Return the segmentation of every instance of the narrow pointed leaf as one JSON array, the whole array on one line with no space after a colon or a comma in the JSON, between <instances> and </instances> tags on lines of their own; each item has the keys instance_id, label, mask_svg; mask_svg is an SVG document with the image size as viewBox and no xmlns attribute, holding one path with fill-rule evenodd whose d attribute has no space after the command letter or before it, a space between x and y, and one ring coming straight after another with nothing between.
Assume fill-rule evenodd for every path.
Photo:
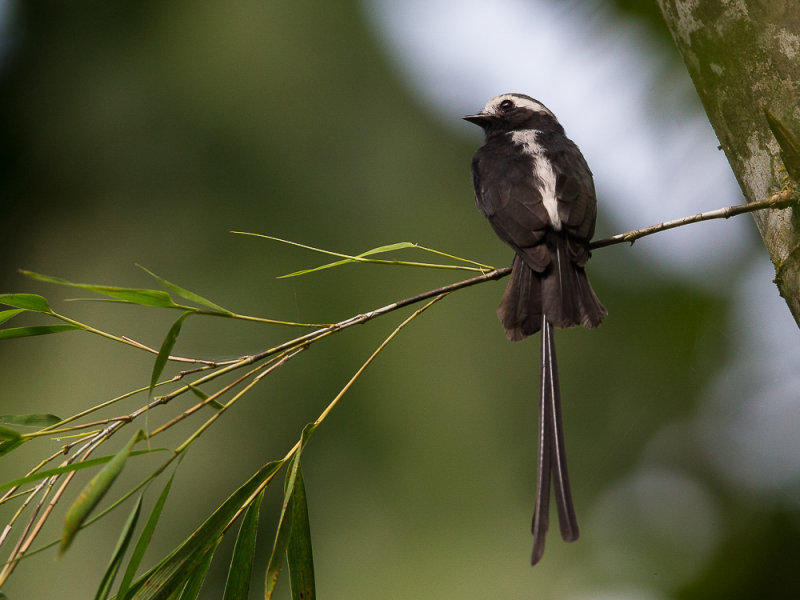
<instances>
[{"instance_id":1,"label":"narrow pointed leaf","mask_svg":"<svg viewBox=\"0 0 800 600\"><path fill-rule=\"evenodd\" d=\"M150 394L158 381L160 376L169 359L170 354L178 338L183 322L193 312L187 311L180 316L171 327L163 341L157 356L155 362L151 377L150 388Z\"/></svg>"},{"instance_id":2,"label":"narrow pointed leaf","mask_svg":"<svg viewBox=\"0 0 800 600\"><path fill-rule=\"evenodd\" d=\"M53 313L46 299L40 295L32 294L21 294L0 294L0 304L2 304L36 312L49 313Z\"/></svg>"},{"instance_id":3,"label":"narrow pointed leaf","mask_svg":"<svg viewBox=\"0 0 800 600\"><path fill-rule=\"evenodd\" d=\"M408 248L412 248L416 245L407 241L398 243L382 246L368 250L358 255L354 256L338 254L337 255L346 257L344 259L316 267L298 271L284 275L278 278L287 278L306 274L355 262L361 262L360 260L372 255Z\"/></svg>"},{"instance_id":4,"label":"narrow pointed leaf","mask_svg":"<svg viewBox=\"0 0 800 600\"><path fill-rule=\"evenodd\" d=\"M122 599L127 595L132 581L148 547L157 524L162 512L174 478L174 472L173 472L153 507L147 521L140 535L124 574L118 592L118 598Z\"/></svg>"},{"instance_id":5,"label":"narrow pointed leaf","mask_svg":"<svg viewBox=\"0 0 800 600\"><path fill-rule=\"evenodd\" d=\"M18 447L23 444L24 440L20 439L13 439L15 440L4 441L0 442L0 457L4 456Z\"/></svg>"},{"instance_id":6,"label":"narrow pointed leaf","mask_svg":"<svg viewBox=\"0 0 800 600\"><path fill-rule=\"evenodd\" d=\"M34 336L43 335L81 329L78 325L62 324L60 325L38 326L33 326L12 328L0 329L0 339L9 339Z\"/></svg>"},{"instance_id":7,"label":"narrow pointed leaf","mask_svg":"<svg viewBox=\"0 0 800 600\"><path fill-rule=\"evenodd\" d=\"M21 436L20 433L13 429L2 426L0 426L0 441L4 442L13 441L19 440Z\"/></svg>"},{"instance_id":8,"label":"narrow pointed leaf","mask_svg":"<svg viewBox=\"0 0 800 600\"><path fill-rule=\"evenodd\" d=\"M291 501L291 495L286 495L282 508L274 541L267 568L265 587L265 599L270 600L276 588L281 571L286 550L288 544L291 527L291 511L293 507ZM293 466L298 464L294 458L290 464L290 469L287 473L287 477L291 476L293 482L296 475L296 468Z\"/></svg>"},{"instance_id":9,"label":"narrow pointed leaf","mask_svg":"<svg viewBox=\"0 0 800 600\"><path fill-rule=\"evenodd\" d=\"M370 250L364 252L358 255L358 257L364 257L375 254L389 252L398 250L402 249L413 248L417 247L417 245L413 243L409 242L398 242L374 248Z\"/></svg>"},{"instance_id":10,"label":"narrow pointed leaf","mask_svg":"<svg viewBox=\"0 0 800 600\"><path fill-rule=\"evenodd\" d=\"M162 278L141 265L136 265L157 280L167 289L176 295L195 303L210 309L214 311L230 315L235 314L230 311L195 293L170 282Z\"/></svg>"},{"instance_id":11,"label":"narrow pointed leaf","mask_svg":"<svg viewBox=\"0 0 800 600\"><path fill-rule=\"evenodd\" d=\"M196 600L198 597L215 552L215 551L221 539L208 551L201 561L190 575L188 580L184 588L178 597L178 600Z\"/></svg>"},{"instance_id":12,"label":"narrow pointed leaf","mask_svg":"<svg viewBox=\"0 0 800 600\"><path fill-rule=\"evenodd\" d=\"M138 441L143 434L140 429L130 440L86 485L67 513L62 534L59 552L61 555L68 549L81 525L93 509L104 496L124 466L126 461L130 454L134 444Z\"/></svg>"},{"instance_id":13,"label":"narrow pointed leaf","mask_svg":"<svg viewBox=\"0 0 800 600\"><path fill-rule=\"evenodd\" d=\"M4 323L20 313L25 312L25 309L15 309L0 311L0 324Z\"/></svg>"},{"instance_id":14,"label":"narrow pointed leaf","mask_svg":"<svg viewBox=\"0 0 800 600\"><path fill-rule=\"evenodd\" d=\"M123 528L108 566L95 596L95 600L104 600L107 598L114 580L121 564L123 558L131 539L138 520L142 504L142 496L140 495Z\"/></svg>"},{"instance_id":15,"label":"narrow pointed leaf","mask_svg":"<svg viewBox=\"0 0 800 600\"><path fill-rule=\"evenodd\" d=\"M6 415L0 416L0 423L6 424L36 427L46 427L60 422L61 418L52 414L28 414L24 415Z\"/></svg>"},{"instance_id":16,"label":"narrow pointed leaf","mask_svg":"<svg viewBox=\"0 0 800 600\"><path fill-rule=\"evenodd\" d=\"M268 562L265 585L265 600L270 600L276 588L289 541L292 523L291 516L293 505L291 500L299 468L299 457L308 439L315 429L317 424L312 423L305 426L301 438L300 446L292 458L287 469L287 476L285 485L284 500L271 554Z\"/></svg>"},{"instance_id":17,"label":"narrow pointed leaf","mask_svg":"<svg viewBox=\"0 0 800 600\"><path fill-rule=\"evenodd\" d=\"M205 402L209 396L204 392L200 389L190 383L189 382L189 387L191 390L201 401ZM215 400L213 400L209 402L208 401L207 405L218 410L222 409L223 405L219 402Z\"/></svg>"},{"instance_id":18,"label":"narrow pointed leaf","mask_svg":"<svg viewBox=\"0 0 800 600\"><path fill-rule=\"evenodd\" d=\"M259 512L264 495L263 489L246 511L236 540L226 583L223 600L236 600L248 597L250 582L255 554Z\"/></svg>"},{"instance_id":19,"label":"narrow pointed leaf","mask_svg":"<svg viewBox=\"0 0 800 600\"><path fill-rule=\"evenodd\" d=\"M177 590L181 588L190 576L206 558L207 552L217 544L224 530L233 518L258 487L272 479L284 463L281 461L274 461L265 465L244 484L239 488L184 542L167 557L131 585L129 596L132 600L165 600Z\"/></svg>"},{"instance_id":20,"label":"narrow pointed leaf","mask_svg":"<svg viewBox=\"0 0 800 600\"><path fill-rule=\"evenodd\" d=\"M315 600L315 582L311 538L306 496L302 471L299 462L294 487L291 493L291 518L292 522L290 535L286 553L290 580L291 592L293 600Z\"/></svg>"},{"instance_id":21,"label":"narrow pointed leaf","mask_svg":"<svg viewBox=\"0 0 800 600\"><path fill-rule=\"evenodd\" d=\"M112 297L133 304L156 307L179 308L174 302L168 293L158 290L97 285L76 283L60 278L36 273L29 271L22 271L24 275L34 279L56 284L83 289Z\"/></svg>"}]
</instances>

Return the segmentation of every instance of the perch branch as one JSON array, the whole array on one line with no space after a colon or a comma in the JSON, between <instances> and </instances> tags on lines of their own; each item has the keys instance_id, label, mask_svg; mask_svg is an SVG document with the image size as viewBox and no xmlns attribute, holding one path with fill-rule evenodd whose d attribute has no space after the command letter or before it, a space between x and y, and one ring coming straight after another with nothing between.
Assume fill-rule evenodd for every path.
<instances>
[{"instance_id":1,"label":"perch branch","mask_svg":"<svg viewBox=\"0 0 800 600\"><path fill-rule=\"evenodd\" d=\"M634 243L637 239L666 230L698 222L722 218L726 219L741 214L767 209L779 209L786 208L796 203L791 189L785 189L765 200L733 206L697 214L691 216L662 223L648 227L619 234L590 243L589 248L595 249L625 242Z\"/></svg>"}]
</instances>

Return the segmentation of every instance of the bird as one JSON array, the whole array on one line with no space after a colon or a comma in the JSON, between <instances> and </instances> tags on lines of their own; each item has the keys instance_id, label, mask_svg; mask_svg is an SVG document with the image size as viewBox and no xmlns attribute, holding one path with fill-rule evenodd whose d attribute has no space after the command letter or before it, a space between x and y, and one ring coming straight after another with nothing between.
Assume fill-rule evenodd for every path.
<instances>
[{"instance_id":1,"label":"bird","mask_svg":"<svg viewBox=\"0 0 800 600\"><path fill-rule=\"evenodd\" d=\"M549 520L549 505L552 481L562 538L569 542L578 539L579 531L568 475L561 411L561 401L553 329L580 326L591 328L599 326L608 313L593 290L585 272L585 266L590 257L589 244L595 229L597 202L592 173L578 146L570 140L556 117L544 104L526 94L508 93L491 98L480 112L462 118L481 127L485 135L484 144L475 152L471 165L476 204L500 239L515 251L510 278L497 310L508 340L519 341L541 331L541 347L538 454L536 496L532 525L533 545L531 565L542 559Z\"/></svg>"}]
</instances>

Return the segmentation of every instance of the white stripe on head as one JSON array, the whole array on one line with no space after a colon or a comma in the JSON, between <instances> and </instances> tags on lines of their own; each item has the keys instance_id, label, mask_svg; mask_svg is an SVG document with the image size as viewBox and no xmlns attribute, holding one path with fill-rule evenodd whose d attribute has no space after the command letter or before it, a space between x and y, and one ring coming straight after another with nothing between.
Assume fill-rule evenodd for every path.
<instances>
[{"instance_id":1,"label":"white stripe on head","mask_svg":"<svg viewBox=\"0 0 800 600\"><path fill-rule=\"evenodd\" d=\"M510 100L518 107L523 107L535 112L546 114L557 120L554 114L548 108L538 101L524 94L510 93L506 93L495 97L488 101L484 109L484 113L497 114L499 105L506 100Z\"/></svg>"}]
</instances>

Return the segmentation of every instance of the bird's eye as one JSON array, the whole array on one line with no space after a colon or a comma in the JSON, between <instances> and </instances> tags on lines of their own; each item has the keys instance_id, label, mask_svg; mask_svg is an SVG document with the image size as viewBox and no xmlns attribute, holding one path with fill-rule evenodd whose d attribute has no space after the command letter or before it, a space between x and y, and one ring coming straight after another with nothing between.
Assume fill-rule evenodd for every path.
<instances>
[{"instance_id":1,"label":"bird's eye","mask_svg":"<svg viewBox=\"0 0 800 600\"><path fill-rule=\"evenodd\" d=\"M510 100L506 99L501 102L499 106L500 109L506 111L514 108L514 103Z\"/></svg>"}]
</instances>

